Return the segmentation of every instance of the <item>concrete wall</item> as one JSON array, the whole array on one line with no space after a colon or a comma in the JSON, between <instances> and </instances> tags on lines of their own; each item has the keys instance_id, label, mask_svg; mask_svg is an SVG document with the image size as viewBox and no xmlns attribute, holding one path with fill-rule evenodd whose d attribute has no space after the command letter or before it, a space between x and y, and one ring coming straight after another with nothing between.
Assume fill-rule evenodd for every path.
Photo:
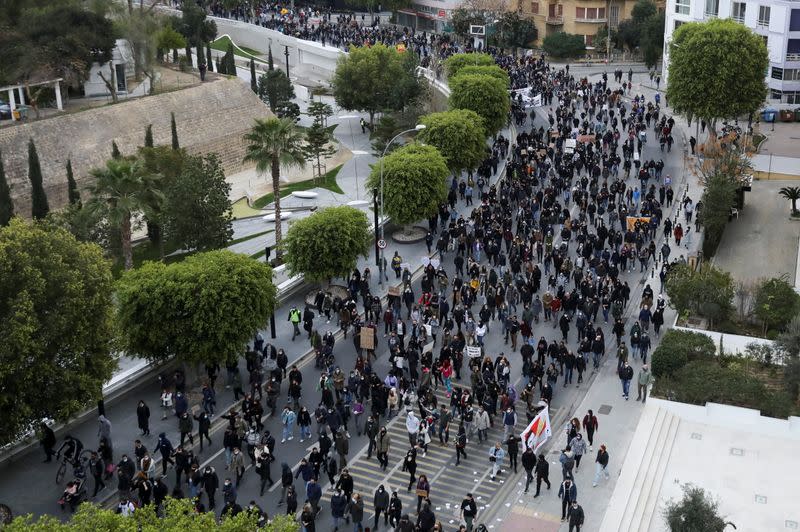
<instances>
[{"instance_id":1,"label":"concrete wall","mask_svg":"<svg viewBox=\"0 0 800 532\"><path fill-rule=\"evenodd\" d=\"M760 179L784 180L785 179L800 179L800 158L774 155L770 154L757 154L751 157L753 165L755 176Z\"/></svg>"},{"instance_id":2,"label":"concrete wall","mask_svg":"<svg viewBox=\"0 0 800 532\"><path fill-rule=\"evenodd\" d=\"M708 336L718 348L721 339L723 346L723 350L727 353L733 355L739 355L744 353L747 345L753 343L761 345L766 345L773 346L774 342L769 339L738 335L700 329L678 326L676 318L676 323L673 327L675 330L687 332L699 333Z\"/></svg>"},{"instance_id":3,"label":"concrete wall","mask_svg":"<svg viewBox=\"0 0 800 532\"><path fill-rule=\"evenodd\" d=\"M34 138L39 155L45 187L51 207L62 207L67 201L65 163L71 159L76 179L81 189L89 183L91 169L102 166L111 154L111 142L115 141L124 155L134 154L143 143L146 126L152 123L155 144L167 145L171 143L170 112L175 113L180 144L191 153L215 152L219 154L226 172L231 173L241 170L245 147L242 136L251 126L254 119L268 116L269 110L250 89L249 84L237 79L222 79L181 90L40 120L0 129L0 147L16 211L26 217L30 211L30 184L28 180L27 155L28 138Z\"/></svg>"}]
</instances>

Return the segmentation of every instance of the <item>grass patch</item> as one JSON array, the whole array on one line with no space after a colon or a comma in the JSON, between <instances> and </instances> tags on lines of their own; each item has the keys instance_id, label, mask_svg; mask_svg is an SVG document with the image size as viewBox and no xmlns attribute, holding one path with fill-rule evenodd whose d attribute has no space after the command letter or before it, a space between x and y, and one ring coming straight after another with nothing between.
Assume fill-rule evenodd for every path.
<instances>
[{"instance_id":1,"label":"grass patch","mask_svg":"<svg viewBox=\"0 0 800 532\"><path fill-rule=\"evenodd\" d=\"M249 59L251 56L257 60L262 53L253 49L242 46L238 46L237 44L232 42L228 36L222 36L209 44L210 48L222 52L226 52L229 44L233 44L233 50L235 55Z\"/></svg>"},{"instance_id":2,"label":"grass patch","mask_svg":"<svg viewBox=\"0 0 800 532\"><path fill-rule=\"evenodd\" d=\"M260 232L256 233L230 241L227 245L229 247L233 245L248 241L249 240L274 232L274 228L269 230L267 230Z\"/></svg>"},{"instance_id":3,"label":"grass patch","mask_svg":"<svg viewBox=\"0 0 800 532\"><path fill-rule=\"evenodd\" d=\"M261 215L263 214L260 210L252 208L248 203L246 198L241 198L232 204L232 208L233 218L236 219L245 218L253 216Z\"/></svg>"},{"instance_id":4,"label":"grass patch","mask_svg":"<svg viewBox=\"0 0 800 532\"><path fill-rule=\"evenodd\" d=\"M159 247L153 244L149 239L145 239L132 247L133 261L133 268L139 268L144 262L151 261L160 261L161 259ZM164 263L169 264L181 261L195 253L194 251L175 255L171 255L178 250L178 245L174 242L168 241L164 243ZM112 267L112 273L115 278L119 278L125 270L124 267L124 259L120 256L114 260Z\"/></svg>"},{"instance_id":5,"label":"grass patch","mask_svg":"<svg viewBox=\"0 0 800 532\"><path fill-rule=\"evenodd\" d=\"M339 194L343 194L343 190L337 185L336 178L343 165L339 165L324 174L321 178L316 180L312 179L289 184L280 189L280 197L283 198L295 191L301 191L310 190L318 187L326 189ZM253 201L253 206L260 209L274 201L274 193L269 193Z\"/></svg>"}]
</instances>

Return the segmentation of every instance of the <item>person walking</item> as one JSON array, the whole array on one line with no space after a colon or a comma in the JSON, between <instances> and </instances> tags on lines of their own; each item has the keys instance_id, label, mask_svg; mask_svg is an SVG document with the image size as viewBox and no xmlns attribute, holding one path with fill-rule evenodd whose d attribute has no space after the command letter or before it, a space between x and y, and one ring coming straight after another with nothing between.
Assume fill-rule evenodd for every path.
<instances>
[{"instance_id":1,"label":"person walking","mask_svg":"<svg viewBox=\"0 0 800 532\"><path fill-rule=\"evenodd\" d=\"M202 477L202 482L203 490L207 495L209 502L208 509L212 511L215 507L215 502L216 493L219 488L219 479L214 467L209 466L205 468Z\"/></svg>"},{"instance_id":2,"label":"person walking","mask_svg":"<svg viewBox=\"0 0 800 532\"><path fill-rule=\"evenodd\" d=\"M283 430L281 443L285 443L288 440L294 439L294 428L297 417L294 411L287 405L284 409L281 415L282 429Z\"/></svg>"},{"instance_id":3,"label":"person walking","mask_svg":"<svg viewBox=\"0 0 800 532\"><path fill-rule=\"evenodd\" d=\"M539 496L542 482L546 483L548 491L552 487L549 478L549 465L544 454L543 453L539 455L535 468L536 478L536 491L534 498Z\"/></svg>"},{"instance_id":4,"label":"person walking","mask_svg":"<svg viewBox=\"0 0 800 532\"><path fill-rule=\"evenodd\" d=\"M517 466L518 462L517 460L519 452L519 447L521 440L515 433L511 433L505 441L507 448L507 452L509 459L510 463L510 467L513 467L515 475L517 472Z\"/></svg>"},{"instance_id":5,"label":"person walking","mask_svg":"<svg viewBox=\"0 0 800 532\"><path fill-rule=\"evenodd\" d=\"M420 420L415 415L413 411L409 408L407 412L406 426L409 438L409 442L412 447L417 445L417 437L419 429L420 424Z\"/></svg>"},{"instance_id":6,"label":"person walking","mask_svg":"<svg viewBox=\"0 0 800 532\"><path fill-rule=\"evenodd\" d=\"M609 455L605 444L602 444L597 453L595 464L595 475L593 480L592 487L596 487L600 480L601 476L604 476L607 481L610 477L607 468L609 459Z\"/></svg>"},{"instance_id":7,"label":"person walking","mask_svg":"<svg viewBox=\"0 0 800 532\"><path fill-rule=\"evenodd\" d=\"M471 493L467 493L460 506L460 517L465 523L467 532L471 532L473 529L473 523L478 511L477 505Z\"/></svg>"},{"instance_id":8,"label":"person walking","mask_svg":"<svg viewBox=\"0 0 800 532\"><path fill-rule=\"evenodd\" d=\"M93 451L90 456L89 465L88 463L89 471L94 479L94 489L92 497L96 497L99 491L106 488L103 478L105 471L105 464L102 458L97 454L99 453Z\"/></svg>"},{"instance_id":9,"label":"person walking","mask_svg":"<svg viewBox=\"0 0 800 532\"><path fill-rule=\"evenodd\" d=\"M646 363L644 364L638 373L637 384L638 391L637 396L637 401L641 400L644 405L648 392L648 388L653 381L653 376Z\"/></svg>"},{"instance_id":10,"label":"person walking","mask_svg":"<svg viewBox=\"0 0 800 532\"><path fill-rule=\"evenodd\" d=\"M234 472L235 476L236 487L238 488L245 471L246 465L245 467L244 455L238 447L234 447L232 455L230 465L230 469Z\"/></svg>"},{"instance_id":11,"label":"person walking","mask_svg":"<svg viewBox=\"0 0 800 532\"><path fill-rule=\"evenodd\" d=\"M338 531L340 522L344 519L348 501L341 489L336 489L330 500L330 508L333 527L333 531Z\"/></svg>"},{"instance_id":12,"label":"person walking","mask_svg":"<svg viewBox=\"0 0 800 532\"><path fill-rule=\"evenodd\" d=\"M416 489L417 501L418 499L417 508L417 514L419 514L423 500L429 499L430 485L426 475L422 474L419 478L417 482Z\"/></svg>"},{"instance_id":13,"label":"person walking","mask_svg":"<svg viewBox=\"0 0 800 532\"><path fill-rule=\"evenodd\" d=\"M566 521L568 508L577 498L577 489L572 479L567 477L561 484L559 489L558 496L561 500L562 511L561 522Z\"/></svg>"},{"instance_id":14,"label":"person walking","mask_svg":"<svg viewBox=\"0 0 800 532\"><path fill-rule=\"evenodd\" d=\"M416 449L412 447L412 448L408 450L403 462L402 471L409 473L409 483L406 491L410 491L416 480L416 476L415 475L417 466L416 459Z\"/></svg>"},{"instance_id":15,"label":"person walking","mask_svg":"<svg viewBox=\"0 0 800 532\"><path fill-rule=\"evenodd\" d=\"M389 460L388 459L388 455L391 445L391 437L386 428L387 427L381 427L380 431L376 439L376 453L381 469L385 471L388 467Z\"/></svg>"},{"instance_id":16,"label":"person walking","mask_svg":"<svg viewBox=\"0 0 800 532\"><path fill-rule=\"evenodd\" d=\"M389 526L389 515L390 497L388 492L385 488L383 484L381 484L376 491L374 495L373 502L375 514L374 518L373 529L378 530L381 513L384 513L384 526Z\"/></svg>"},{"instance_id":17,"label":"person walking","mask_svg":"<svg viewBox=\"0 0 800 532\"><path fill-rule=\"evenodd\" d=\"M593 414L593 410L589 409L587 413L583 419L583 426L587 433L587 437L589 444L589 450L592 451L593 449L593 438L594 434L598 429L598 418Z\"/></svg>"},{"instance_id":18,"label":"person walking","mask_svg":"<svg viewBox=\"0 0 800 532\"><path fill-rule=\"evenodd\" d=\"M467 455L465 449L467 442L467 437L465 427L463 421L459 425L459 430L458 434L456 438L456 445L455 445L457 453L456 466L460 465L460 459L462 455L465 460L467 459Z\"/></svg>"},{"instance_id":19,"label":"person walking","mask_svg":"<svg viewBox=\"0 0 800 532\"><path fill-rule=\"evenodd\" d=\"M568 516L569 532L580 532L581 529L584 523L584 512L582 508L575 499L573 500L569 508Z\"/></svg>"},{"instance_id":20,"label":"person walking","mask_svg":"<svg viewBox=\"0 0 800 532\"><path fill-rule=\"evenodd\" d=\"M185 442L187 435L191 445L194 445L194 441L192 433L193 427L193 418L191 417L189 412L184 412L179 419L180 445L183 446Z\"/></svg>"},{"instance_id":21,"label":"person walking","mask_svg":"<svg viewBox=\"0 0 800 532\"><path fill-rule=\"evenodd\" d=\"M137 422L138 428L142 431L140 435L150 435L149 423L150 415L150 409L143 400L140 400L137 407Z\"/></svg>"},{"instance_id":22,"label":"person walking","mask_svg":"<svg viewBox=\"0 0 800 532\"><path fill-rule=\"evenodd\" d=\"M521 460L523 468L526 473L526 478L525 493L527 493L530 485L534 478L533 471L536 466L537 458L532 448L528 447L522 454Z\"/></svg>"},{"instance_id":23,"label":"person walking","mask_svg":"<svg viewBox=\"0 0 800 532\"><path fill-rule=\"evenodd\" d=\"M622 396L625 400L629 400L629 393L630 383L633 377L633 369L626 361L623 366L619 369L619 377L622 384L622 388L623 392Z\"/></svg>"},{"instance_id":24,"label":"person walking","mask_svg":"<svg viewBox=\"0 0 800 532\"><path fill-rule=\"evenodd\" d=\"M505 453L502 447L500 442L497 442L494 447L489 449L489 460L491 468L491 480L494 481L496 476L501 472L503 461L505 457Z\"/></svg>"},{"instance_id":25,"label":"person walking","mask_svg":"<svg viewBox=\"0 0 800 532\"><path fill-rule=\"evenodd\" d=\"M40 423L40 445L43 447L46 458L43 462L48 463L52 461L52 456L55 454L54 449L56 442L56 437L54 431L44 423Z\"/></svg>"},{"instance_id":26,"label":"person walking","mask_svg":"<svg viewBox=\"0 0 800 532\"><path fill-rule=\"evenodd\" d=\"M292 342L297 336L301 336L301 332L299 326L302 318L302 314L296 306L292 306L289 312L288 319L292 325L293 329Z\"/></svg>"},{"instance_id":27,"label":"person walking","mask_svg":"<svg viewBox=\"0 0 800 532\"><path fill-rule=\"evenodd\" d=\"M586 442L587 441L583 440L582 434L579 433L571 440L570 445L571 449L575 452L575 467L576 471L579 469L580 463L583 456L587 451L587 447Z\"/></svg>"},{"instance_id":28,"label":"person walking","mask_svg":"<svg viewBox=\"0 0 800 532\"><path fill-rule=\"evenodd\" d=\"M153 452L159 451L161 452L162 460L162 475L165 475L169 464L175 465L174 461L171 457L174 451L174 447L163 431L158 437L159 438L156 446Z\"/></svg>"},{"instance_id":29,"label":"person walking","mask_svg":"<svg viewBox=\"0 0 800 532\"><path fill-rule=\"evenodd\" d=\"M353 532L363 532L363 527L362 523L364 516L364 505L362 497L359 493L354 493L350 502L349 507L350 517L353 523Z\"/></svg>"}]
</instances>

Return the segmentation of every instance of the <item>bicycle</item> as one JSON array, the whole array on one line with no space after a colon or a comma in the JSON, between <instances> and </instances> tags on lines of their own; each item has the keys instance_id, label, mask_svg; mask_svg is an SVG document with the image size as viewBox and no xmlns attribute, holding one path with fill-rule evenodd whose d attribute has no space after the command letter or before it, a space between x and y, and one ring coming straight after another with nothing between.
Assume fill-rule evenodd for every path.
<instances>
[{"instance_id":1,"label":"bicycle","mask_svg":"<svg viewBox=\"0 0 800 532\"><path fill-rule=\"evenodd\" d=\"M66 455L61 458L61 462L57 470L55 480L56 484L60 484L64 477L66 473L67 469L67 464L69 464L74 468L79 466L83 461L88 460L88 456L91 452L87 450L82 450L76 459L69 459Z\"/></svg>"}]
</instances>

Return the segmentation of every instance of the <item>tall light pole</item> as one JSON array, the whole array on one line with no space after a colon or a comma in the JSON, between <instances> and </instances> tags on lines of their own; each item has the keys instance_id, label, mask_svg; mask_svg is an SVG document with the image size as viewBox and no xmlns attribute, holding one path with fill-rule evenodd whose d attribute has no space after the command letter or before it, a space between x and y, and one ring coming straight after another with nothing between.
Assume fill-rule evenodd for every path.
<instances>
[{"instance_id":1,"label":"tall light pole","mask_svg":"<svg viewBox=\"0 0 800 532\"><path fill-rule=\"evenodd\" d=\"M607 14L606 12L607 18L607 64L611 65L610 64L611 60L610 52L611 54L611 4L612 0L609 0L608 3Z\"/></svg>"},{"instance_id":2,"label":"tall light pole","mask_svg":"<svg viewBox=\"0 0 800 532\"><path fill-rule=\"evenodd\" d=\"M402 131L393 137L386 145L383 151L380 161L380 185L379 216L376 228L380 227L379 236L381 241L385 241L384 226L384 181L383 162L387 151L394 141L403 135L417 131L421 131L427 127L423 124L417 124L415 128ZM379 285L383 285L384 255L384 249L381 247L378 262Z\"/></svg>"}]
</instances>

